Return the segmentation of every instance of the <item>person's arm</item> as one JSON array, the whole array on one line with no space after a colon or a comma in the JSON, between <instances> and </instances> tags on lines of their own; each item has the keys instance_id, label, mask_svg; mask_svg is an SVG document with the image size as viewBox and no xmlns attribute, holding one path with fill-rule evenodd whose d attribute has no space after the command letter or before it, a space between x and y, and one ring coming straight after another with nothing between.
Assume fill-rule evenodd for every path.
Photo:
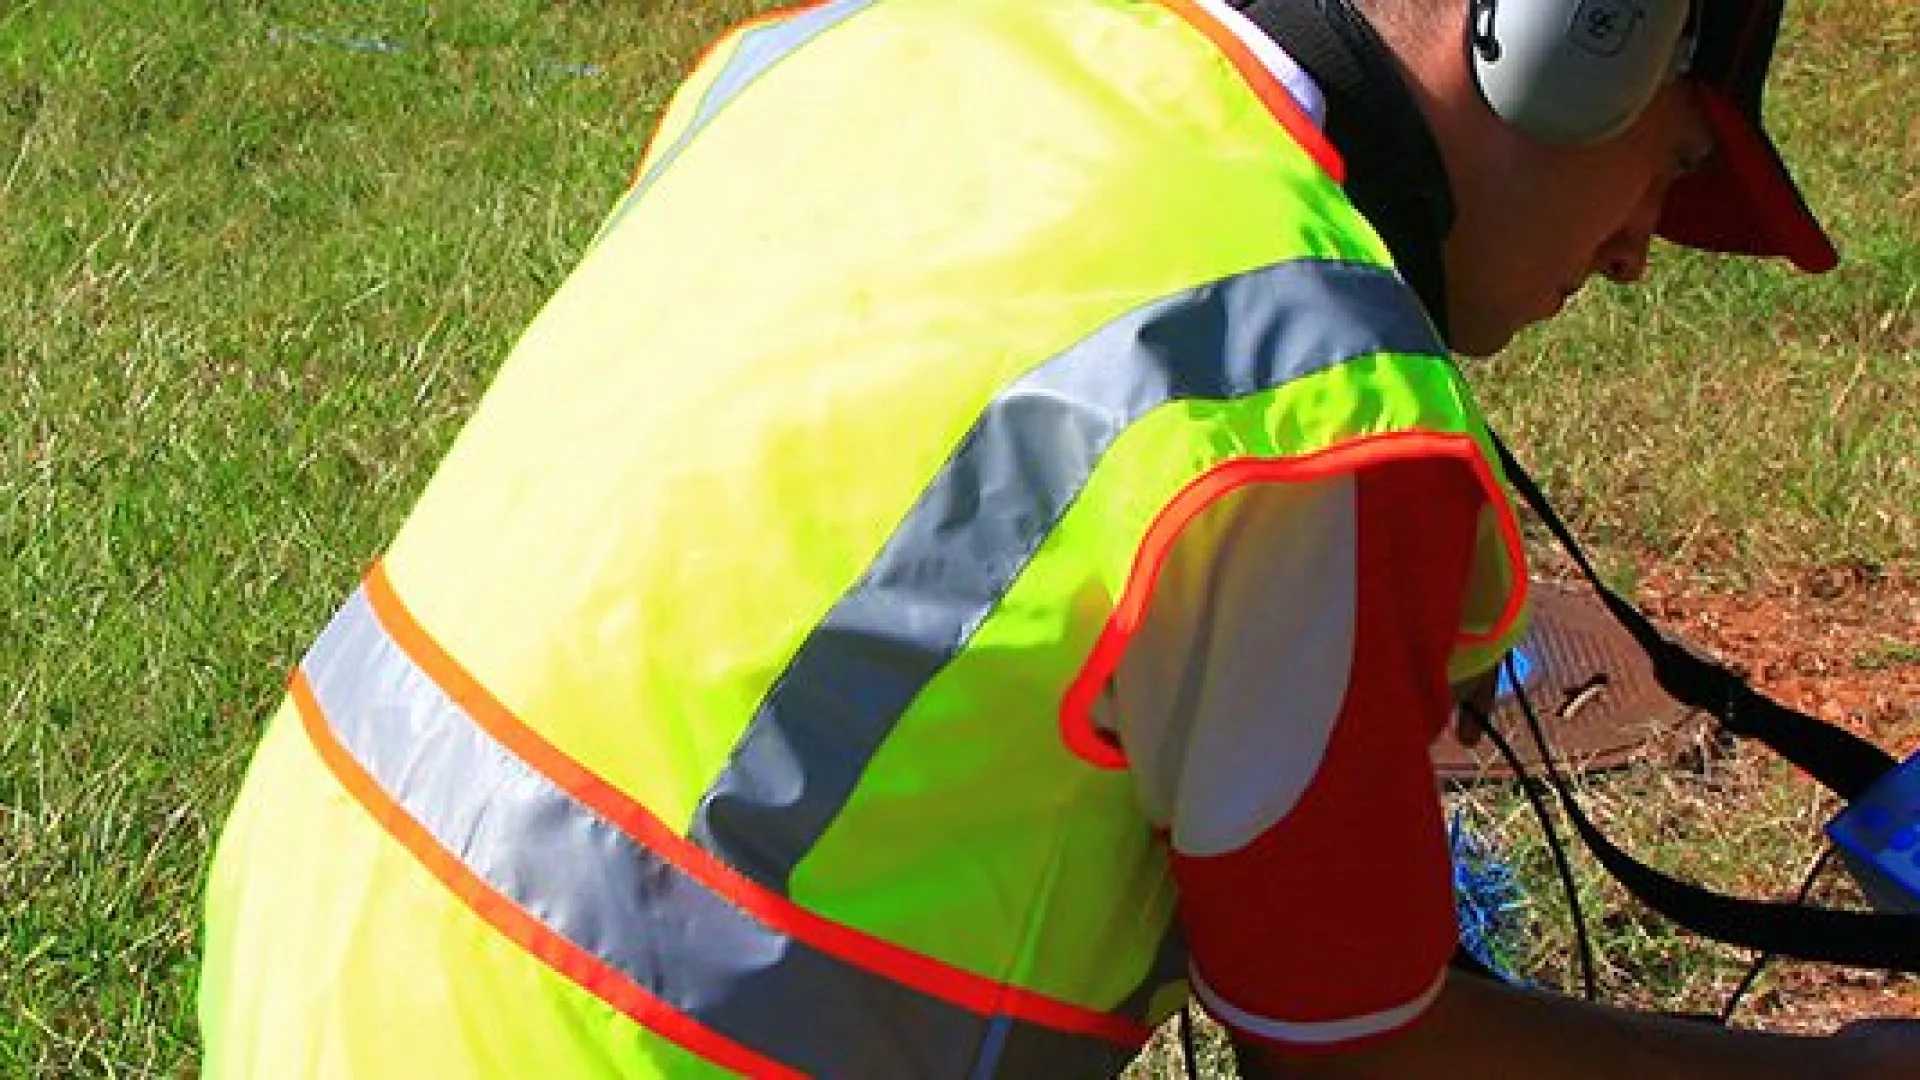
<instances>
[{"instance_id":1,"label":"person's arm","mask_svg":"<svg viewBox=\"0 0 1920 1080\"><path fill-rule=\"evenodd\" d=\"M1453 712L1446 665L1453 654L1485 495L1471 471L1450 460L1410 459L1374 463L1353 474L1237 491L1189 525L1171 552L1140 633L1116 672L1111 718L1136 776L1149 817L1166 827L1195 994L1214 1017L1252 1037L1329 1047L1380 1036L1411 1023L1431 1004L1456 941L1445 828L1430 759L1430 742Z\"/></svg>"},{"instance_id":2,"label":"person's arm","mask_svg":"<svg viewBox=\"0 0 1920 1080\"><path fill-rule=\"evenodd\" d=\"M1920 1023L1884 1021L1855 1025L1832 1037L1810 1037L1727 1029L1712 1024L1657 1016L1514 987L1453 971L1436 1001L1418 1022L1395 1034L1329 1054L1293 1053L1263 1042L1235 1040L1236 1057L1243 1080L1276 1077L1335 1080L1419 1077L1549 1077L1559 1080L1624 1077L1633 1080L1770 1080L1920 1077Z\"/></svg>"},{"instance_id":3,"label":"person's arm","mask_svg":"<svg viewBox=\"0 0 1920 1080\"><path fill-rule=\"evenodd\" d=\"M1126 748L1149 818L1168 829L1197 994L1233 1035L1246 1076L1515 1077L1920 1076L1920 1036L1911 1024L1864 1023L1833 1039L1798 1039L1738 1032L1548 996L1443 971L1455 937L1444 829L1426 747L1454 707L1443 673L1461 600L1481 493L1438 463L1420 461L1307 485L1245 490L1202 516L1176 544L1138 639L1121 664L1101 719Z\"/></svg>"}]
</instances>

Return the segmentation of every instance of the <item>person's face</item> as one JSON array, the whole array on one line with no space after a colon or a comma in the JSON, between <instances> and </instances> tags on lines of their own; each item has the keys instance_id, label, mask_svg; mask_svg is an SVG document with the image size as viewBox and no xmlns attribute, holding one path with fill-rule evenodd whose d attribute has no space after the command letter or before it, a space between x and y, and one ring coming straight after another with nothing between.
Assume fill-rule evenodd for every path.
<instances>
[{"instance_id":1,"label":"person's face","mask_svg":"<svg viewBox=\"0 0 1920 1080\"><path fill-rule=\"evenodd\" d=\"M1605 143L1584 147L1554 147L1535 142L1497 122L1482 129L1464 161L1452 162L1458 219L1446 243L1449 329L1456 351L1483 357L1499 350L1524 326L1553 317L1590 276L1599 274L1621 283L1636 282L1645 272L1649 246L1671 183L1689 170L1704 165L1713 152L1713 137L1689 83L1674 83L1663 90L1631 129Z\"/></svg>"}]
</instances>

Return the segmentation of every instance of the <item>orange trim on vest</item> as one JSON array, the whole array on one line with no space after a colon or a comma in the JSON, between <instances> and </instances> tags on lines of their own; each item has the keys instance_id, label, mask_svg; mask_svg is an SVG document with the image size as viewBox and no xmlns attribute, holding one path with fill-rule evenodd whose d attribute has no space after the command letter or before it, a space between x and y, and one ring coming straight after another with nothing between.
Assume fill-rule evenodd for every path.
<instances>
[{"instance_id":1,"label":"orange trim on vest","mask_svg":"<svg viewBox=\"0 0 1920 1080\"><path fill-rule=\"evenodd\" d=\"M799 1080L804 1074L756 1053L698 1023L537 920L470 871L391 798L334 737L303 671L295 673L289 692L313 746L340 784L364 807L386 833L412 853L432 875L494 929L601 1000L665 1038L714 1063L749 1076Z\"/></svg>"},{"instance_id":2,"label":"orange trim on vest","mask_svg":"<svg viewBox=\"0 0 1920 1080\"><path fill-rule=\"evenodd\" d=\"M1004 1016L1133 1048L1146 1043L1152 1029L1123 1016L1089 1009L980 976L820 916L742 876L706 850L668 829L651 811L567 755L514 716L437 643L404 606L380 562L375 564L364 581L367 598L384 629L407 655L488 734L526 764L631 837L764 924L846 962L983 1016ZM374 816L399 838L403 827L419 828L382 794ZM351 789L372 783L356 765L350 773L334 770ZM430 867L451 859L435 845L433 858L416 850ZM475 880L493 907L506 902Z\"/></svg>"},{"instance_id":3,"label":"orange trim on vest","mask_svg":"<svg viewBox=\"0 0 1920 1080\"><path fill-rule=\"evenodd\" d=\"M1452 458L1470 466L1495 509L1509 565L1518 570L1526 565L1520 529L1500 484L1475 441L1469 435L1421 431L1401 431L1356 438L1308 455L1286 458L1239 458L1225 461L1190 482L1163 509L1150 526L1140 546L1122 594L1082 668L1062 698L1060 718L1062 738L1071 751L1094 766L1118 769L1128 764L1124 750L1096 727L1091 708L1115 671L1139 626L1171 546L1193 518L1228 494L1251 483L1303 482L1349 473L1370 465L1416 457ZM1483 634L1460 633L1461 644L1493 642L1509 632L1523 609L1529 591L1526 576L1520 573L1492 630Z\"/></svg>"},{"instance_id":4,"label":"orange trim on vest","mask_svg":"<svg viewBox=\"0 0 1920 1080\"><path fill-rule=\"evenodd\" d=\"M1345 183L1345 161L1320 128L1301 108L1292 94L1252 52L1240 37L1192 0L1160 0L1163 5L1178 15L1207 37L1233 65L1278 122L1337 185Z\"/></svg>"}]
</instances>

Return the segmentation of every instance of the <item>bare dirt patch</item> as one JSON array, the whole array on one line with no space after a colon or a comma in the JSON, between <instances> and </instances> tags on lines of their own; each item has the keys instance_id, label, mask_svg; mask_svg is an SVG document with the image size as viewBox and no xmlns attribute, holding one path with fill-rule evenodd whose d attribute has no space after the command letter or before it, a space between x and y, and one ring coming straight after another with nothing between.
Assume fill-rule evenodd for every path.
<instances>
[{"instance_id":1,"label":"bare dirt patch","mask_svg":"<svg viewBox=\"0 0 1920 1080\"><path fill-rule=\"evenodd\" d=\"M1737 668L1760 689L1791 706L1857 733L1903 758L1920 749L1920 578L1867 566L1849 565L1778 575L1741 594L1717 591L1686 571L1657 569L1643 575L1636 593L1644 609L1666 628ZM1865 1016L1920 1016L1920 979L1811 964L1776 965L1760 991L1741 1009L1742 1021L1771 1029L1819 1032ZM1816 899L1835 890L1816 889Z\"/></svg>"}]
</instances>

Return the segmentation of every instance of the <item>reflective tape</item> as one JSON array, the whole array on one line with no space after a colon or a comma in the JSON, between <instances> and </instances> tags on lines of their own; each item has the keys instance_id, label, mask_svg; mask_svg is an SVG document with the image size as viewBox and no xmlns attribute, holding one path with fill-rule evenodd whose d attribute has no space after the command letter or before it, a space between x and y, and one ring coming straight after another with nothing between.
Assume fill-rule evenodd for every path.
<instances>
[{"instance_id":1,"label":"reflective tape","mask_svg":"<svg viewBox=\"0 0 1920 1080\"><path fill-rule=\"evenodd\" d=\"M724 67L707 90L685 128L634 185L599 230L599 237L605 237L717 114L750 85L782 59L830 29L873 4L874 0L837 0L745 30Z\"/></svg>"},{"instance_id":2,"label":"reflective tape","mask_svg":"<svg viewBox=\"0 0 1920 1080\"><path fill-rule=\"evenodd\" d=\"M1390 270L1354 263L1300 259L1261 268L1161 298L1121 316L1012 384L989 404L866 571L815 628L761 704L730 761L697 807L690 835L757 883L784 894L793 871L837 817L874 756L921 690L960 653L1082 490L1106 451L1128 426L1165 404L1185 400L1219 401L1263 393L1355 358L1382 353L1446 355L1417 299Z\"/></svg>"},{"instance_id":3,"label":"reflective tape","mask_svg":"<svg viewBox=\"0 0 1920 1080\"><path fill-rule=\"evenodd\" d=\"M569 949L579 950L653 1000L706 1031L805 1074L839 1076L1112 1075L1128 1061L1136 1046L977 1010L877 974L771 925L581 799L503 744L476 718L471 684L453 693L402 644L420 632L396 633L393 622L406 619L377 574L330 622L300 667L305 696L320 715L308 727L332 740L418 831L496 894ZM1019 996L1016 990L986 986L984 996ZM551 963L557 951L536 944L533 951Z\"/></svg>"}]
</instances>

